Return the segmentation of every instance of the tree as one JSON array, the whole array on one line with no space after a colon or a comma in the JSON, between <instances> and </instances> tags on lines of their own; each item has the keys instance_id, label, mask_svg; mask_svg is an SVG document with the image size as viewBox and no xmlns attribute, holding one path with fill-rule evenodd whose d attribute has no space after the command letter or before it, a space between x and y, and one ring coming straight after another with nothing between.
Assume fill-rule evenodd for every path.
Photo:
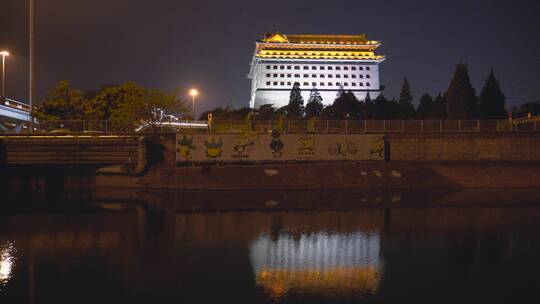
<instances>
[{"instance_id":1,"label":"tree","mask_svg":"<svg viewBox=\"0 0 540 304\"><path fill-rule=\"evenodd\" d=\"M98 90L94 97L89 100L89 106L86 114L90 119L101 120L108 120L111 118L112 112L118 109L122 104L130 101L136 98L142 98L146 93L146 89L132 82L127 82L120 85L102 85L99 91Z\"/></svg>"},{"instance_id":2,"label":"tree","mask_svg":"<svg viewBox=\"0 0 540 304\"><path fill-rule=\"evenodd\" d=\"M540 100L538 101L532 102L528 102L521 105L512 109L512 117L517 118L527 117L530 113L531 116L539 116L540 114Z\"/></svg>"},{"instance_id":3,"label":"tree","mask_svg":"<svg viewBox=\"0 0 540 304\"><path fill-rule=\"evenodd\" d=\"M322 103L322 99L323 100L317 88L315 86L311 89L310 93L310 96L308 100L308 102L312 102L313 101L317 102Z\"/></svg>"},{"instance_id":4,"label":"tree","mask_svg":"<svg viewBox=\"0 0 540 304\"><path fill-rule=\"evenodd\" d=\"M342 84L340 83L338 83L339 87L338 91L336 95L336 98L339 98L340 97L346 92Z\"/></svg>"},{"instance_id":5,"label":"tree","mask_svg":"<svg viewBox=\"0 0 540 304\"><path fill-rule=\"evenodd\" d=\"M57 85L50 90L45 100L37 109L35 113L35 117L40 120L77 120L84 119L85 117L86 108L88 107L84 92L77 89L72 88L69 81L64 80L57 83Z\"/></svg>"},{"instance_id":6,"label":"tree","mask_svg":"<svg viewBox=\"0 0 540 304\"><path fill-rule=\"evenodd\" d=\"M375 105L371 98L369 91L368 91L365 98L361 108L361 115L363 119L373 119L374 117L375 109Z\"/></svg>"},{"instance_id":7,"label":"tree","mask_svg":"<svg viewBox=\"0 0 540 304\"><path fill-rule=\"evenodd\" d=\"M495 77L493 70L491 70L488 76L485 81L484 85L481 91L479 99L480 117L484 119L502 119L506 118L507 114L505 107L505 97L502 92L500 87L499 82Z\"/></svg>"},{"instance_id":8,"label":"tree","mask_svg":"<svg viewBox=\"0 0 540 304\"><path fill-rule=\"evenodd\" d=\"M407 79L408 78L404 78L403 83L401 89L399 101L400 113L400 118L405 119L407 119L414 118L415 114L414 105L413 107L412 101L413 103L413 98L409 83Z\"/></svg>"},{"instance_id":9,"label":"tree","mask_svg":"<svg viewBox=\"0 0 540 304\"><path fill-rule=\"evenodd\" d=\"M470 81L467 65L463 63L459 63L456 68L446 94L447 108L447 114L449 119L469 119L477 117L477 99L475 91Z\"/></svg>"},{"instance_id":10,"label":"tree","mask_svg":"<svg viewBox=\"0 0 540 304\"><path fill-rule=\"evenodd\" d=\"M447 108L446 103L446 98L440 93L439 93L434 100L429 118L436 119L445 119L447 118L447 114L446 109Z\"/></svg>"},{"instance_id":11,"label":"tree","mask_svg":"<svg viewBox=\"0 0 540 304\"><path fill-rule=\"evenodd\" d=\"M139 126L143 124L149 123L153 126L158 127L161 119L158 109L166 113L173 113L177 114L186 112L186 108L183 103L177 97L179 91L177 90L171 93L166 93L156 89L148 89L142 88L134 84L129 84L129 91L124 94L122 99L118 103L118 108L111 110L110 124L113 129L120 131L131 132Z\"/></svg>"},{"instance_id":12,"label":"tree","mask_svg":"<svg viewBox=\"0 0 540 304\"><path fill-rule=\"evenodd\" d=\"M361 103L351 91L347 91L342 94L336 99L332 105L325 108L324 111L325 116L337 118L359 118L361 114Z\"/></svg>"},{"instance_id":13,"label":"tree","mask_svg":"<svg viewBox=\"0 0 540 304\"><path fill-rule=\"evenodd\" d=\"M420 98L419 104L417 110L417 114L418 118L425 119L430 118L432 113L433 105L433 98L427 93Z\"/></svg>"},{"instance_id":14,"label":"tree","mask_svg":"<svg viewBox=\"0 0 540 304\"><path fill-rule=\"evenodd\" d=\"M304 102L303 98L301 94L300 83L296 82L295 82L290 92L290 97L289 102L287 107L287 111L288 117L293 118L298 118L303 117L304 112L304 108L303 106Z\"/></svg>"},{"instance_id":15,"label":"tree","mask_svg":"<svg viewBox=\"0 0 540 304\"><path fill-rule=\"evenodd\" d=\"M310 93L310 97L307 102L305 110L306 114L307 117L311 117L320 116L322 112L324 107L322 103L322 98L318 90L314 87L313 88Z\"/></svg>"},{"instance_id":16,"label":"tree","mask_svg":"<svg viewBox=\"0 0 540 304\"><path fill-rule=\"evenodd\" d=\"M379 119L396 119L400 117L400 105L395 99L391 100L386 99L384 95L380 94L375 100L374 107L375 109L374 114L374 118Z\"/></svg>"},{"instance_id":17,"label":"tree","mask_svg":"<svg viewBox=\"0 0 540 304\"><path fill-rule=\"evenodd\" d=\"M269 120L275 117L275 111L272 104L264 104L266 105L261 105L257 111L256 111L258 115L257 118L263 120Z\"/></svg>"}]
</instances>

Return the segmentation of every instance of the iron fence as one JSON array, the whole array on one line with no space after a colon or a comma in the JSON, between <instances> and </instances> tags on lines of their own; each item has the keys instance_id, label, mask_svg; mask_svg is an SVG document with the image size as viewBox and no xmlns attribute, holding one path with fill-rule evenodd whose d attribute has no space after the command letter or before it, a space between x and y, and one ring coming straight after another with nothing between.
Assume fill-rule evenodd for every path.
<instances>
[{"instance_id":1,"label":"iron fence","mask_svg":"<svg viewBox=\"0 0 540 304\"><path fill-rule=\"evenodd\" d=\"M304 133L308 132L319 133L391 133L466 132L538 132L540 128L535 120L528 123L513 123L509 120L333 120L311 119L309 120L271 120L267 121L259 120L248 121L234 120L215 120L206 128L175 127L164 125L156 125L141 132L142 133L173 133L183 129L189 129L193 132L237 133L249 131L251 132L266 133L276 129L284 133ZM135 131L127 132L116 128L107 121L83 120L69 120L65 121L44 121L34 124L34 133L135 133ZM24 124L5 128L0 132L7 133L25 133L29 132L28 126Z\"/></svg>"},{"instance_id":2,"label":"iron fence","mask_svg":"<svg viewBox=\"0 0 540 304\"><path fill-rule=\"evenodd\" d=\"M276 129L286 133L303 133L307 132L322 133L405 133L452 132L535 132L539 131L536 121L528 124L514 124L508 120L294 120L272 121L231 121L223 120L221 121L214 121L211 125L211 132L235 132L252 131L262 133L270 132L271 130Z\"/></svg>"}]
</instances>

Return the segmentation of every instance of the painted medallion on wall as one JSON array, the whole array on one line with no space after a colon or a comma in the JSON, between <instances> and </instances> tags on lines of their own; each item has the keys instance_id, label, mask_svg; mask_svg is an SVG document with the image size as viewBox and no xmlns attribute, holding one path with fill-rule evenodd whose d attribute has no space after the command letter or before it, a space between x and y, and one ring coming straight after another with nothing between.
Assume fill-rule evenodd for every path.
<instances>
[{"instance_id":1,"label":"painted medallion on wall","mask_svg":"<svg viewBox=\"0 0 540 304\"><path fill-rule=\"evenodd\" d=\"M205 141L206 151L206 156L210 158L216 158L221 157L222 153L222 148L223 144L222 140L219 137L212 135L208 137L209 138Z\"/></svg>"},{"instance_id":2,"label":"painted medallion on wall","mask_svg":"<svg viewBox=\"0 0 540 304\"><path fill-rule=\"evenodd\" d=\"M328 150L329 154L335 156L341 156L345 157L347 156L356 155L358 148L356 144L352 142L347 140L347 138L343 137L340 141L333 143L329 144Z\"/></svg>"},{"instance_id":3,"label":"painted medallion on wall","mask_svg":"<svg viewBox=\"0 0 540 304\"><path fill-rule=\"evenodd\" d=\"M178 145L177 152L186 160L190 160L192 159L191 150L195 150L196 148L193 144L193 136L191 135L182 134L182 138L180 139L179 140L177 136L177 147Z\"/></svg>"},{"instance_id":4,"label":"painted medallion on wall","mask_svg":"<svg viewBox=\"0 0 540 304\"><path fill-rule=\"evenodd\" d=\"M274 129L271 133L272 138L270 144L270 149L272 150L272 154L274 158L280 158L283 154L284 144L280 137L281 135L279 131Z\"/></svg>"},{"instance_id":5,"label":"painted medallion on wall","mask_svg":"<svg viewBox=\"0 0 540 304\"><path fill-rule=\"evenodd\" d=\"M297 151L298 153L298 158L313 158L315 155L315 138L308 134L307 134L300 136L298 140L300 145L300 146Z\"/></svg>"},{"instance_id":6,"label":"painted medallion on wall","mask_svg":"<svg viewBox=\"0 0 540 304\"><path fill-rule=\"evenodd\" d=\"M233 138L233 153L230 157L235 158L241 159L248 158L252 148L255 144L256 139L248 134L239 134Z\"/></svg>"},{"instance_id":7,"label":"painted medallion on wall","mask_svg":"<svg viewBox=\"0 0 540 304\"><path fill-rule=\"evenodd\" d=\"M378 137L372 140L370 149L370 153L371 155L375 155L381 158L384 157L384 138L381 136Z\"/></svg>"}]
</instances>

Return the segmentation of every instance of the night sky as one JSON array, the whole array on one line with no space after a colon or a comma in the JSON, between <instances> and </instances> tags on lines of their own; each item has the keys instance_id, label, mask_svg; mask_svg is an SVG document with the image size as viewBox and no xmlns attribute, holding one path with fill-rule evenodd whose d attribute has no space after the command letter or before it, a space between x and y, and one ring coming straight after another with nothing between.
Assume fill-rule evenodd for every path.
<instances>
[{"instance_id":1,"label":"night sky","mask_svg":"<svg viewBox=\"0 0 540 304\"><path fill-rule=\"evenodd\" d=\"M274 1L239 0L235 1L110 0L36 0L36 49L37 93L40 100L57 81L67 79L76 87L85 90L97 88L101 84L135 81L141 85L169 90L179 87L185 96L190 87L197 87L201 94L197 112L232 102L237 107L249 105L250 80L246 79L255 41L268 32L279 31L286 34L367 34L368 38L384 42L378 53L388 55L380 70L381 84L386 85L386 97L397 97L404 75L410 80L416 103L423 92L434 94L446 90L455 65L461 61L468 63L472 82L478 93L490 69L494 69L510 105L540 100L540 4L535 1L377 1L344 0ZM12 55L8 58L7 79L8 96L26 101L28 81L27 0L0 0L0 49L7 49Z\"/></svg>"}]
</instances>

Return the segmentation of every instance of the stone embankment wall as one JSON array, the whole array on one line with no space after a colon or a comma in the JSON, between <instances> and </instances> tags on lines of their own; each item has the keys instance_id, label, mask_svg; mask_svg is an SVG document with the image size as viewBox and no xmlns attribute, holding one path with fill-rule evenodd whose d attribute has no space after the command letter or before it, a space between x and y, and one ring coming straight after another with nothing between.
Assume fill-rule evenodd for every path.
<instances>
[{"instance_id":1,"label":"stone embankment wall","mask_svg":"<svg viewBox=\"0 0 540 304\"><path fill-rule=\"evenodd\" d=\"M387 160L394 161L516 161L540 161L540 133L390 133L385 135L387 154Z\"/></svg>"}]
</instances>

